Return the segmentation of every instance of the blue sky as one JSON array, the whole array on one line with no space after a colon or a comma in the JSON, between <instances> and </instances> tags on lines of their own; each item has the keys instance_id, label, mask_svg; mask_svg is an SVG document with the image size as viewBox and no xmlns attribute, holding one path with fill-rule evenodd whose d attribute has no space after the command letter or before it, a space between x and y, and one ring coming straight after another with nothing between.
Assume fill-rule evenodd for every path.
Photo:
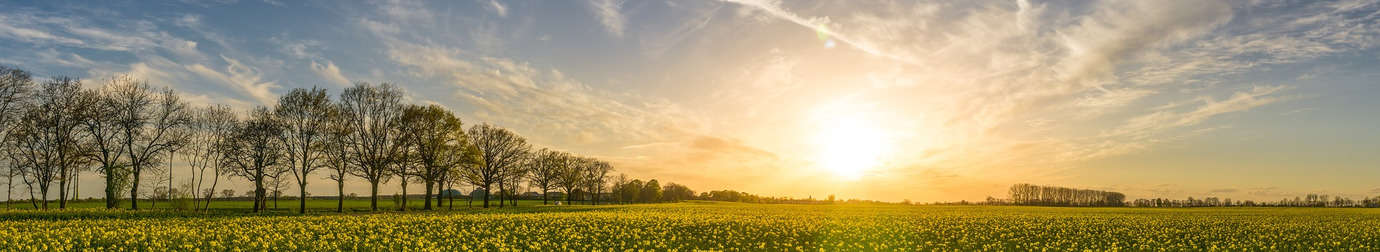
<instances>
[{"instance_id":1,"label":"blue sky","mask_svg":"<svg viewBox=\"0 0 1380 252\"><path fill-rule=\"evenodd\" d=\"M1204 196L1273 200L1309 192L1358 197L1380 195L1380 127L1377 76L1380 69L1380 3L1369 0L1317 1L790 1L753 0L619 1L288 1L0 1L0 64L20 67L41 76L77 76L93 88L113 74L128 74L177 89L197 104L220 103L243 109L271 103L290 88L320 86L336 92L354 81L397 83L408 92L408 102L442 104L459 113L467 124L486 122L512 128L537 145L611 160L620 174L683 183L700 190L727 188L796 197L835 193L846 198L952 200L1001 196L1011 183L1053 184L1123 191L1133 198ZM325 195L333 190L324 180L311 192Z\"/></svg>"}]
</instances>

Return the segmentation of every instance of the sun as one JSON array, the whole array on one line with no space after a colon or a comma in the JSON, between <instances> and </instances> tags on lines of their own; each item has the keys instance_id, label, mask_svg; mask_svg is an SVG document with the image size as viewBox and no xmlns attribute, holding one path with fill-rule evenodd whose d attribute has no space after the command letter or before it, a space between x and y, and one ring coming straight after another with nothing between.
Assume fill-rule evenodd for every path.
<instances>
[{"instance_id":1,"label":"sun","mask_svg":"<svg viewBox=\"0 0 1380 252\"><path fill-rule=\"evenodd\" d=\"M814 163L817 167L829 172L843 180L856 180L867 174L882 163L882 158L890 151L888 146L886 133L878 124L863 111L840 111L836 109L827 109L818 111L816 122L817 127L813 141L816 151Z\"/></svg>"}]
</instances>

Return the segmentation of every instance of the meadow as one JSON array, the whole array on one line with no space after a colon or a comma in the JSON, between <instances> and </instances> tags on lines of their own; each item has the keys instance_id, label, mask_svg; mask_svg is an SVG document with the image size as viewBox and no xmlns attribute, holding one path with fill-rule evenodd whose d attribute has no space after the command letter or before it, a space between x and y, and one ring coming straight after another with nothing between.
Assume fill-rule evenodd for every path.
<instances>
[{"instance_id":1,"label":"meadow","mask_svg":"<svg viewBox=\"0 0 1380 252\"><path fill-rule=\"evenodd\" d=\"M531 204L499 209L457 207L455 211L354 213L339 214L321 210L302 216L287 210L253 214L224 209L203 213L155 210L137 211L111 211L96 209L72 209L60 211L4 210L0 215L0 248L13 251L42 250L83 250L130 251L159 250L341 250L398 251L509 250L737 250L800 251L911 250L1226 250L1376 250L1380 240L1380 209L1271 208L1199 208L1183 209L1023 207L1001 206L923 206L867 204L802 205L686 202L669 204L544 206Z\"/></svg>"}]
</instances>

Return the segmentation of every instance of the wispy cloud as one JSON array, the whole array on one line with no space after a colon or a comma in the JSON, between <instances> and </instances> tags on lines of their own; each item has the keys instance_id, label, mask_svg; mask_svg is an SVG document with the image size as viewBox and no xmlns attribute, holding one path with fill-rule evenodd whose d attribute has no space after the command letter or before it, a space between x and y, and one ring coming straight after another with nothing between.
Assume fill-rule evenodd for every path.
<instances>
[{"instance_id":1,"label":"wispy cloud","mask_svg":"<svg viewBox=\"0 0 1380 252\"><path fill-rule=\"evenodd\" d=\"M508 17L508 7L501 3L497 0L488 0L485 7L497 14L501 17Z\"/></svg>"},{"instance_id":2,"label":"wispy cloud","mask_svg":"<svg viewBox=\"0 0 1380 252\"><path fill-rule=\"evenodd\" d=\"M616 37L623 37L627 20L626 16L622 12L622 5L625 3L624 0L589 0L591 11L596 15L600 22L608 32Z\"/></svg>"},{"instance_id":3,"label":"wispy cloud","mask_svg":"<svg viewBox=\"0 0 1380 252\"><path fill-rule=\"evenodd\" d=\"M313 61L311 64L312 71L319 77L329 83L337 85L342 87L346 87L350 85L351 81L343 75L338 67L332 62L327 60L325 65Z\"/></svg>"}]
</instances>

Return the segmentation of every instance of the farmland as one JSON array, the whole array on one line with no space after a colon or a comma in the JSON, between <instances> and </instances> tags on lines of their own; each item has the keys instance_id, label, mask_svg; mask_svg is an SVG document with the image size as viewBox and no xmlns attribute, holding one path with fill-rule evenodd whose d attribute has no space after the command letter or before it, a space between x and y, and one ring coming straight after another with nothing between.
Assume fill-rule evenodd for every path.
<instances>
[{"instance_id":1,"label":"farmland","mask_svg":"<svg viewBox=\"0 0 1380 252\"><path fill-rule=\"evenodd\" d=\"M1380 239L1380 211L1367 209L1267 208L1202 208L1180 209L882 205L878 204L785 205L697 202L666 204L583 206L541 206L524 202L523 207L498 209L459 208L453 211L361 213L338 214L320 211L301 216L284 211L255 214L231 211L196 213L181 211L113 211L86 209L39 212L24 210L0 211L0 248L12 250L236 250L441 250L771 250L830 251L853 250L1025 250L1047 248L1061 250L1316 250L1341 249L1374 250Z\"/></svg>"}]
</instances>

